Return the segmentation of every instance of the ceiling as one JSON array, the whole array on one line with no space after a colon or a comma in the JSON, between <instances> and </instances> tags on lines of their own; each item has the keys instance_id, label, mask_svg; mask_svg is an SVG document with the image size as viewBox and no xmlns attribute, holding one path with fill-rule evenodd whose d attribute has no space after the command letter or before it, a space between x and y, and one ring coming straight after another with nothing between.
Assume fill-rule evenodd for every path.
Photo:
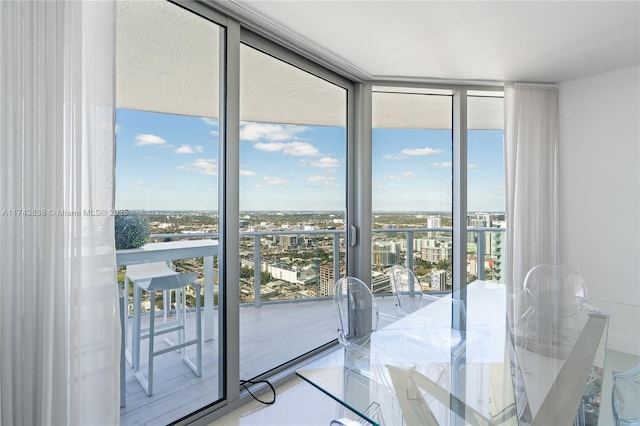
<instances>
[{"instance_id":1,"label":"ceiling","mask_svg":"<svg viewBox=\"0 0 640 426\"><path fill-rule=\"evenodd\" d=\"M640 1L366 1L310 0L302 1L231 0L233 6L269 24L304 45L310 45L337 63L343 63L365 75L378 80L393 78L500 82L515 81L538 82L562 82L640 64Z\"/></svg>"},{"instance_id":2,"label":"ceiling","mask_svg":"<svg viewBox=\"0 0 640 426\"><path fill-rule=\"evenodd\" d=\"M117 5L116 69L116 102L118 108L212 118L219 118L220 56L219 44L223 33L222 27L170 2L159 1L118 0ZM346 127L347 93L345 89L246 45L240 46L239 96L241 121ZM452 124L450 91L422 91L412 88L413 95L402 94L403 90L380 86L372 98L375 111L372 117L374 127L451 129ZM502 100L485 96L469 97L468 126L472 129L494 129L502 127Z\"/></svg>"},{"instance_id":3,"label":"ceiling","mask_svg":"<svg viewBox=\"0 0 640 426\"><path fill-rule=\"evenodd\" d=\"M225 0L213 2L220 6L230 7L255 29L311 56L360 80L374 80L374 86L386 86L372 97L376 112L372 118L375 127L430 128L451 128L451 114L436 114L445 98L434 96L403 96L393 93L384 80L420 80L482 82L562 82L640 64L640 1L499 2L425 1L271 1ZM168 1L118 0L117 41L117 106L123 108L213 118L218 117L220 52L218 48L223 28ZM345 91L323 80L243 44L240 50L240 89L241 120L274 123L345 126ZM486 99L476 107L469 106L469 128L501 128L502 103Z\"/></svg>"}]
</instances>

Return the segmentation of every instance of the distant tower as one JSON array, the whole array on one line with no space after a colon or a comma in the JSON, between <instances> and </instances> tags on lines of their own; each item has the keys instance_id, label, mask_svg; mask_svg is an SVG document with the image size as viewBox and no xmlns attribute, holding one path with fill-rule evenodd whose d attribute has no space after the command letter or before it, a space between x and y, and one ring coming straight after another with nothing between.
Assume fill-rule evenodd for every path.
<instances>
[{"instance_id":1,"label":"distant tower","mask_svg":"<svg viewBox=\"0 0 640 426\"><path fill-rule=\"evenodd\" d=\"M439 270L433 269L431 272L431 289L435 291L440 291L446 289L446 270Z\"/></svg>"},{"instance_id":2,"label":"distant tower","mask_svg":"<svg viewBox=\"0 0 640 426\"><path fill-rule=\"evenodd\" d=\"M393 241L386 242L375 242L373 246L373 263L376 265L391 265L397 262L399 258L400 254L400 248L398 244Z\"/></svg>"},{"instance_id":3,"label":"distant tower","mask_svg":"<svg viewBox=\"0 0 640 426\"><path fill-rule=\"evenodd\" d=\"M431 216L427 218L426 228L438 228L442 227L442 224L441 217L435 216ZM437 234L436 232L427 232L427 238L436 238Z\"/></svg>"},{"instance_id":4,"label":"distant tower","mask_svg":"<svg viewBox=\"0 0 640 426\"><path fill-rule=\"evenodd\" d=\"M333 296L334 292L334 275L333 264L326 263L319 265L318 276L319 274L319 296Z\"/></svg>"},{"instance_id":5,"label":"distant tower","mask_svg":"<svg viewBox=\"0 0 640 426\"><path fill-rule=\"evenodd\" d=\"M506 254L505 245L506 236L506 232L495 232L495 250L494 254L495 258L494 268L495 272L495 279L497 282L504 283L504 258ZM506 228L503 224L500 228Z\"/></svg>"}]
</instances>

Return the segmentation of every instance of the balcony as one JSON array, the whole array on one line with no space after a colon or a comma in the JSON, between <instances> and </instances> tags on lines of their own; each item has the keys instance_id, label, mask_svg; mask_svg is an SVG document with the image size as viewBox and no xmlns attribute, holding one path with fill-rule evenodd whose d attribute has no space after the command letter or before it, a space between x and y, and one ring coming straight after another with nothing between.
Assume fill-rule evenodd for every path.
<instances>
[{"instance_id":1,"label":"balcony","mask_svg":"<svg viewBox=\"0 0 640 426\"><path fill-rule=\"evenodd\" d=\"M340 253L344 253L344 232L336 230L316 231L241 232L241 250L249 255L241 256L243 264L252 263L253 274L242 286L252 288L252 294L245 295L240 306L240 327L241 379L253 378L286 362L294 355L303 353L336 340L331 295L319 295L315 284L309 284L313 291L300 291L285 299L271 300L266 294L274 290L263 281L260 272L268 250L264 249L265 241L272 242L278 236L295 236L313 246L313 241L322 241L322 248L310 247L311 250L330 250L331 277L340 277L341 273ZM214 339L205 341L203 347L203 377L196 377L175 351L156 358L154 365L154 394L150 397L146 395L134 377L132 368L126 364L126 406L121 409L121 421L122 425L137 424L167 424L220 398L220 340L217 332L218 322L217 297L215 300ZM417 228L413 229L374 229L374 242L396 241L402 248L395 263L405 263L413 269L417 254L414 241L423 235L439 236L446 239L452 228ZM491 228L469 228L469 245L474 265L488 265L485 242L487 234L503 233L505 229ZM375 292L381 312L393 313L394 303L383 282ZM165 241L188 238L217 238L216 234L205 233L201 234L152 234L153 241ZM467 272L469 279L487 279L489 273L495 278L495 269L481 268ZM203 266L197 262L191 261L179 267L201 271ZM145 369L147 348L144 343L141 349L141 368ZM384 276L385 265L374 265L376 276ZM131 338L131 321L128 321L127 337ZM148 313L142 317L142 328L148 321ZM188 313L188 321L193 322L195 313ZM213 294L218 294L216 277ZM188 324L189 330L194 330L193 324ZM272 342L286 342L274 346ZM422 290L435 292L429 287Z\"/></svg>"}]
</instances>

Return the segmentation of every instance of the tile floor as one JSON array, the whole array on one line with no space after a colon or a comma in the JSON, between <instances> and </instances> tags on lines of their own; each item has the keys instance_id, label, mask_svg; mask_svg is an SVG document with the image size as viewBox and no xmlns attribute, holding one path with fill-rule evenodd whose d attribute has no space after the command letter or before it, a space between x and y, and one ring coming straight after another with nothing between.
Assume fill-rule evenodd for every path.
<instances>
[{"instance_id":1,"label":"tile floor","mask_svg":"<svg viewBox=\"0 0 640 426\"><path fill-rule=\"evenodd\" d=\"M208 426L328 426L332 419L347 417L355 419L355 415L345 412L344 408L312 386L298 378L297 378L277 388L277 394L276 403L272 405L264 405L254 401L236 410L213 422ZM264 398L269 397L265 394Z\"/></svg>"},{"instance_id":2,"label":"tile floor","mask_svg":"<svg viewBox=\"0 0 640 426\"><path fill-rule=\"evenodd\" d=\"M329 426L332 419L347 417L354 419L358 418L352 413L347 412L333 400L325 395L315 388L300 379L296 378L277 389L277 399L274 405L263 405L257 402L252 402L236 410L213 422L208 426ZM607 350L607 364L603 386L602 412L600 417L599 426L613 426L613 419L611 413L611 402L609 397L611 390L611 370L621 371L628 369L640 361L638 357L615 351Z\"/></svg>"}]
</instances>

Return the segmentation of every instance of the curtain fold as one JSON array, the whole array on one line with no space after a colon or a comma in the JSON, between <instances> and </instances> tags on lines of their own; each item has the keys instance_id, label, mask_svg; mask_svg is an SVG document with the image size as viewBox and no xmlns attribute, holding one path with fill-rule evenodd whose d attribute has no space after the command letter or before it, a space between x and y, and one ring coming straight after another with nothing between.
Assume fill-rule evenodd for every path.
<instances>
[{"instance_id":1,"label":"curtain fold","mask_svg":"<svg viewBox=\"0 0 640 426\"><path fill-rule=\"evenodd\" d=\"M113 169L115 8L112 0L89 2L71 1L0 2L0 285L0 425L106 425L119 423L119 328L113 228Z\"/></svg>"},{"instance_id":2,"label":"curtain fold","mask_svg":"<svg viewBox=\"0 0 640 426\"><path fill-rule=\"evenodd\" d=\"M512 285L510 295L517 294L522 287L527 272L533 267L542 263L559 263L558 208L558 152L559 118L558 89L554 84L510 83L505 85L505 175L507 210L507 253L505 282ZM521 313L516 302L512 307L512 325L516 326Z\"/></svg>"}]
</instances>

